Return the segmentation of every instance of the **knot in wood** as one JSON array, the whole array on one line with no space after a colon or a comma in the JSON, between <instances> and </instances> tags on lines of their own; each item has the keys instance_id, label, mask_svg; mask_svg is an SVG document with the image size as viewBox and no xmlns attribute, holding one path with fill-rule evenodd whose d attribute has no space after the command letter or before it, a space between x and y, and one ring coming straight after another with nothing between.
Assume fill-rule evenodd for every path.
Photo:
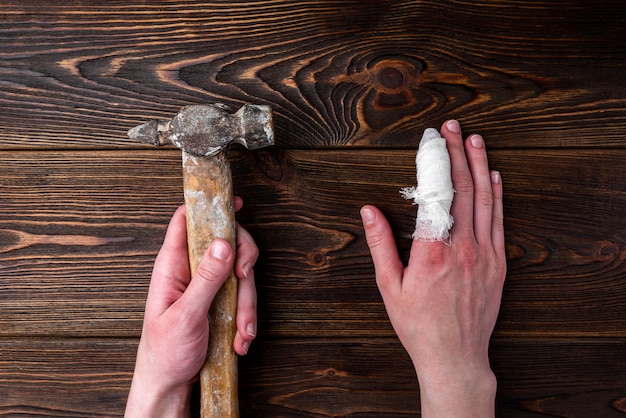
<instances>
[{"instance_id":1,"label":"knot in wood","mask_svg":"<svg viewBox=\"0 0 626 418\"><path fill-rule=\"evenodd\" d=\"M415 113L423 107L410 109L423 101L419 92L419 86L422 81L422 71L425 67L425 64L419 60L409 57L401 57L397 58L384 58L372 63L368 67L370 79L374 93L372 103L372 107L377 110L392 110L397 111L401 109Z\"/></svg>"},{"instance_id":2,"label":"knot in wood","mask_svg":"<svg viewBox=\"0 0 626 418\"><path fill-rule=\"evenodd\" d=\"M316 253L309 254L309 260L311 265L318 267L320 267L326 264L327 260L327 258L325 254L321 252L314 252Z\"/></svg>"},{"instance_id":3,"label":"knot in wood","mask_svg":"<svg viewBox=\"0 0 626 418\"><path fill-rule=\"evenodd\" d=\"M390 93L399 93L408 90L416 83L420 70L410 63L397 59L387 59L376 63L372 69L373 80L379 92Z\"/></svg>"},{"instance_id":4,"label":"knot in wood","mask_svg":"<svg viewBox=\"0 0 626 418\"><path fill-rule=\"evenodd\" d=\"M390 89L396 89L404 84L405 76L401 71L396 68L392 67L384 67L379 70L378 74L376 74L379 83L384 87Z\"/></svg>"}]
</instances>

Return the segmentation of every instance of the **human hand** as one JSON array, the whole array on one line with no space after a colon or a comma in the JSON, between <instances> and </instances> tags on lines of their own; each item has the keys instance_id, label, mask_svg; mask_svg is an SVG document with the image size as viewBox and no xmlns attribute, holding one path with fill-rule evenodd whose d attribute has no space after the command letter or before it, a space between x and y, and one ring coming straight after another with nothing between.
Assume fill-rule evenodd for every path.
<instances>
[{"instance_id":1,"label":"human hand","mask_svg":"<svg viewBox=\"0 0 626 418\"><path fill-rule=\"evenodd\" d=\"M147 298L142 334L138 348L136 364L126 409L126 417L150 417L189 416L190 391L206 358L209 335L208 312L213 299L231 271L236 256L228 241L218 239L213 242L203 257L194 277L191 281L188 258L185 209L182 205L172 217L161 249L156 259ZM237 256L234 270L238 280L237 331L234 342L234 349L240 355L245 355L256 333L256 293L252 268L258 256L258 249L249 233L237 224ZM234 204L237 211L243 206L241 199L236 198Z\"/></svg>"},{"instance_id":2,"label":"human hand","mask_svg":"<svg viewBox=\"0 0 626 418\"><path fill-rule=\"evenodd\" d=\"M452 181L456 192L451 210L455 222L452 227L450 243L413 240L408 267L404 267L399 257L390 226L382 213L374 206L364 206L361 211L367 240L375 267L377 283L393 327L412 360L419 380L422 415L426 417L485 417L494 415L496 380L489 363L488 354L489 341L497 320L506 270L505 244L503 224L502 185L499 173L489 171L483 138L472 134L464 144L458 121L448 121L442 126L441 133L446 140L451 162Z\"/></svg>"}]
</instances>

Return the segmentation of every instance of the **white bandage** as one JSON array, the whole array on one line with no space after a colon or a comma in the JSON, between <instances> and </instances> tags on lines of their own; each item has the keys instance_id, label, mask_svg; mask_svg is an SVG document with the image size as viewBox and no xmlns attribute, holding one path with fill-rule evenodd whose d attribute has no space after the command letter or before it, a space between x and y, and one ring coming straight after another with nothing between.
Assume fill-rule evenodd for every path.
<instances>
[{"instance_id":1,"label":"white bandage","mask_svg":"<svg viewBox=\"0 0 626 418\"><path fill-rule=\"evenodd\" d=\"M453 217L449 214L454 194L451 176L451 166L445 140L436 129L428 128L424 133L419 145L416 157L417 187L403 188L400 193L407 199L413 199L415 204L419 205L417 213L416 226L413 238L429 241L443 241L449 238L449 230L453 223Z\"/></svg>"}]
</instances>

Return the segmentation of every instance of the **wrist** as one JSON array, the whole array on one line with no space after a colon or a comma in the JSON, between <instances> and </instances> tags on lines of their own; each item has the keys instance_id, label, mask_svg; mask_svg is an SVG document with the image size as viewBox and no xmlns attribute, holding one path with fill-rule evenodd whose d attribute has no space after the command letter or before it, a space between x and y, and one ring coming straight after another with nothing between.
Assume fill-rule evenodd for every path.
<instances>
[{"instance_id":1,"label":"wrist","mask_svg":"<svg viewBox=\"0 0 626 418\"><path fill-rule=\"evenodd\" d=\"M459 417L468 418L482 418L495 416L495 402L497 386L496 378L490 368L480 371L460 370L450 373L432 373L427 376L418 376L421 404L421 413L424 418L438 418L442 417L451 418Z\"/></svg>"},{"instance_id":2,"label":"wrist","mask_svg":"<svg viewBox=\"0 0 626 418\"><path fill-rule=\"evenodd\" d=\"M190 417L190 395L191 389L190 385L185 385L177 387L168 387L159 385L158 383L149 379L144 379L139 375L135 374L133 378L126 407L125 416L127 418L159 417L170 418Z\"/></svg>"}]
</instances>

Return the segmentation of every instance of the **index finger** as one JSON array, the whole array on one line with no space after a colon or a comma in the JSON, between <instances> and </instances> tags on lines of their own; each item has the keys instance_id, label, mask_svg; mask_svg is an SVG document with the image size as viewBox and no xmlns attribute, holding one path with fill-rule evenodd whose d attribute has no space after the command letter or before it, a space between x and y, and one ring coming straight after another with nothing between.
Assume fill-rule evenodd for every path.
<instances>
[{"instance_id":1,"label":"index finger","mask_svg":"<svg viewBox=\"0 0 626 418\"><path fill-rule=\"evenodd\" d=\"M155 261L146 304L146 311L154 309L160 313L166 310L177 299L178 295L174 295L167 289L179 289L178 283L182 282L185 288L188 283L190 278L190 273L188 260L187 235L185 213L184 205L178 208L172 217L168 226L164 241Z\"/></svg>"}]
</instances>

